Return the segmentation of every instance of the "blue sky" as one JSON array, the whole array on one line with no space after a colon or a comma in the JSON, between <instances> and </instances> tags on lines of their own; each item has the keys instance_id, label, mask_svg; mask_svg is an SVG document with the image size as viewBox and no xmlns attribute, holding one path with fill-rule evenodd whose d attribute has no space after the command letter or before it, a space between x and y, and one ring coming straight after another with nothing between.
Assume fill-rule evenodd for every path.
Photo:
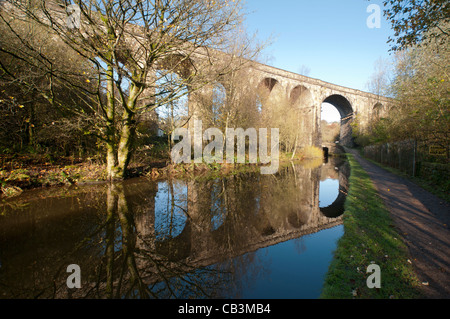
<instances>
[{"instance_id":1,"label":"blue sky","mask_svg":"<svg viewBox=\"0 0 450 319\"><path fill-rule=\"evenodd\" d=\"M246 8L249 13L247 17L247 27L250 34L257 31L259 39L273 38L272 44L263 51L268 58L268 64L281 69L298 73L302 65L310 69L308 76L328 82L364 91L368 91L366 84L369 78L373 74L375 61L380 57L385 59L389 57L389 51L388 37L394 33L381 13L381 28L369 28L366 21L373 12L367 12L367 7L371 4L378 4L382 11L383 7L381 0L300 0L247 0Z\"/></svg>"}]
</instances>

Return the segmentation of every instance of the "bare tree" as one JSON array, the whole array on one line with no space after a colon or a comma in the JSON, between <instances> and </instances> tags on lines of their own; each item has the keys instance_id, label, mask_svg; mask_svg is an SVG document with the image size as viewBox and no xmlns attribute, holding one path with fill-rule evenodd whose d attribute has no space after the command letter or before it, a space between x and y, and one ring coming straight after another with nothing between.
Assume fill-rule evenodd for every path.
<instances>
[{"instance_id":1,"label":"bare tree","mask_svg":"<svg viewBox=\"0 0 450 319\"><path fill-rule=\"evenodd\" d=\"M305 65L301 65L298 70L298 73L305 76L309 76L311 71L311 69Z\"/></svg>"},{"instance_id":2,"label":"bare tree","mask_svg":"<svg viewBox=\"0 0 450 319\"><path fill-rule=\"evenodd\" d=\"M50 99L54 84L60 83L68 88L80 87L85 94L86 105L90 106L97 119L98 136L105 143L108 178L112 180L124 178L132 153L132 145L136 132L136 125L142 114L153 110L187 94L185 88L191 93L241 65L241 57L250 58L255 47L248 45L240 46L238 51L233 45L235 38L229 36L239 28L243 20L242 0L169 0L135 1L116 0L106 1L73 1L79 17L79 24L68 23L68 17L73 17L73 12L67 13L73 7L72 1L11 1L4 2L0 17L13 33L33 54L34 59L13 50L3 50L4 54L9 54L29 63L34 63L49 76L49 89L38 91ZM48 56L37 49L30 39L21 37L11 22L18 18L27 19L45 28L54 39L63 41L68 47L90 63L92 70L87 74L74 74L71 79L63 69L55 70ZM160 79L171 73L180 74L161 89ZM88 88L80 86L79 80L89 84ZM233 54L226 54L232 48Z\"/></svg>"},{"instance_id":3,"label":"bare tree","mask_svg":"<svg viewBox=\"0 0 450 319\"><path fill-rule=\"evenodd\" d=\"M390 78L390 67L389 62L385 59L379 57L374 64L374 72L371 76L366 85L370 93L375 94L379 96L387 96L389 92Z\"/></svg>"},{"instance_id":4,"label":"bare tree","mask_svg":"<svg viewBox=\"0 0 450 319\"><path fill-rule=\"evenodd\" d=\"M450 54L448 40L442 44L436 42L430 43L426 46L413 46L408 50L396 54L396 68L395 78L392 85L392 91L398 102L396 108L391 110L389 117L390 121L389 130L391 136L397 139L413 138L417 140L440 145L448 150L450 132L449 104L449 64Z\"/></svg>"}]
</instances>

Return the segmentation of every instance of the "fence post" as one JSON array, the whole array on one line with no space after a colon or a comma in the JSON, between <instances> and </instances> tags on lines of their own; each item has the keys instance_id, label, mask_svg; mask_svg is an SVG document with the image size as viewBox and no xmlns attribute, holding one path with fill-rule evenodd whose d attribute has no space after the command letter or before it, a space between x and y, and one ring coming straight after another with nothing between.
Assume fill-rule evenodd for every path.
<instances>
[{"instance_id":1,"label":"fence post","mask_svg":"<svg viewBox=\"0 0 450 319\"><path fill-rule=\"evenodd\" d=\"M413 171L412 176L415 177L416 171L416 148L417 142L418 141L414 140L413 147Z\"/></svg>"}]
</instances>

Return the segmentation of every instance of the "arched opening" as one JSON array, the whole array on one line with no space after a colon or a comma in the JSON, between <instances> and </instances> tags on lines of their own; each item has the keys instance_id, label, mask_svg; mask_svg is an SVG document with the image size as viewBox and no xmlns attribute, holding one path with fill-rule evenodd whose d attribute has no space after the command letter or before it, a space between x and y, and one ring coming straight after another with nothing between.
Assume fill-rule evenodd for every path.
<instances>
[{"instance_id":1,"label":"arched opening","mask_svg":"<svg viewBox=\"0 0 450 319\"><path fill-rule=\"evenodd\" d=\"M326 103L322 103L321 108L321 121L320 125L321 135L321 140L325 151L325 147L328 150L333 147L331 146L339 141L340 137L340 115L338 111L332 104Z\"/></svg>"},{"instance_id":2,"label":"arched opening","mask_svg":"<svg viewBox=\"0 0 450 319\"><path fill-rule=\"evenodd\" d=\"M216 83L212 89L211 106L210 110L211 114L210 116L212 127L220 127L224 126L223 124L227 122L226 116L227 112L226 111L227 95L225 87L220 83Z\"/></svg>"},{"instance_id":3,"label":"arched opening","mask_svg":"<svg viewBox=\"0 0 450 319\"><path fill-rule=\"evenodd\" d=\"M292 89L290 93L289 104L291 108L290 113L298 119L298 123L295 128L296 132L296 146L301 147L313 145L313 140L312 142L313 134L310 133L314 131L314 101L311 93L305 86L299 85Z\"/></svg>"},{"instance_id":4,"label":"arched opening","mask_svg":"<svg viewBox=\"0 0 450 319\"><path fill-rule=\"evenodd\" d=\"M155 90L155 102L157 106L156 111L158 117L159 131L162 131L164 135L170 136L175 129L182 127L186 125L189 117L189 89L183 78L178 74L174 72L169 73L164 70L158 70L156 73L157 78Z\"/></svg>"},{"instance_id":5,"label":"arched opening","mask_svg":"<svg viewBox=\"0 0 450 319\"><path fill-rule=\"evenodd\" d=\"M190 87L192 84L190 78L193 68L193 63L189 57L179 54L172 54L158 64L158 68L151 76L154 77L153 86L149 88L154 95L154 102L156 107L155 111L158 118L158 135L166 135L170 136L175 129L187 126L191 109L191 98Z\"/></svg>"},{"instance_id":6,"label":"arched opening","mask_svg":"<svg viewBox=\"0 0 450 319\"><path fill-rule=\"evenodd\" d=\"M262 80L258 86L258 91L264 95L267 96L271 93L274 87L279 83L276 79L270 78L266 78Z\"/></svg>"},{"instance_id":7,"label":"arched opening","mask_svg":"<svg viewBox=\"0 0 450 319\"><path fill-rule=\"evenodd\" d=\"M384 105L379 102L375 104L372 111L374 121L379 119Z\"/></svg>"},{"instance_id":8,"label":"arched opening","mask_svg":"<svg viewBox=\"0 0 450 319\"><path fill-rule=\"evenodd\" d=\"M256 91L256 107L259 113L263 115L264 108L269 107L269 104L275 103L276 99L281 96L281 86L277 80L272 78L264 78L259 84Z\"/></svg>"},{"instance_id":9,"label":"arched opening","mask_svg":"<svg viewBox=\"0 0 450 319\"><path fill-rule=\"evenodd\" d=\"M339 125L335 125L330 127L331 132L326 133L332 136L333 132L339 132L339 143L344 146L353 146L352 132L351 123L353 119L354 115L353 109L350 102L344 97L341 95L336 94L328 96L323 102L322 105L322 118L324 118L324 111L327 111L326 115L332 115L325 118L332 123L339 123ZM334 106L335 111L332 110ZM323 130L322 135L323 137Z\"/></svg>"},{"instance_id":10,"label":"arched opening","mask_svg":"<svg viewBox=\"0 0 450 319\"><path fill-rule=\"evenodd\" d=\"M227 91L224 85L219 82L214 82L199 89L193 92L189 96L189 114L191 115L190 122L193 128L193 120L201 120L203 130L210 128L215 128L224 129L227 122Z\"/></svg>"}]
</instances>

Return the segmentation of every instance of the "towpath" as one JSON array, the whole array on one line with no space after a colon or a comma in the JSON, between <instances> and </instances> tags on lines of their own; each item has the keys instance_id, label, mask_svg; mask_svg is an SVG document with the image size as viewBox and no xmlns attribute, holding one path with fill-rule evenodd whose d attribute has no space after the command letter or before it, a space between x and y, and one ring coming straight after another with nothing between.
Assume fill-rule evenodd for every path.
<instances>
[{"instance_id":1,"label":"towpath","mask_svg":"<svg viewBox=\"0 0 450 319\"><path fill-rule=\"evenodd\" d=\"M361 157L356 150L346 148L346 151L353 154L355 158L370 176L386 206L391 213L394 222L409 249L411 261L422 284L425 297L433 299L450 299L450 204L432 194L408 180L389 172L382 168Z\"/></svg>"}]
</instances>

